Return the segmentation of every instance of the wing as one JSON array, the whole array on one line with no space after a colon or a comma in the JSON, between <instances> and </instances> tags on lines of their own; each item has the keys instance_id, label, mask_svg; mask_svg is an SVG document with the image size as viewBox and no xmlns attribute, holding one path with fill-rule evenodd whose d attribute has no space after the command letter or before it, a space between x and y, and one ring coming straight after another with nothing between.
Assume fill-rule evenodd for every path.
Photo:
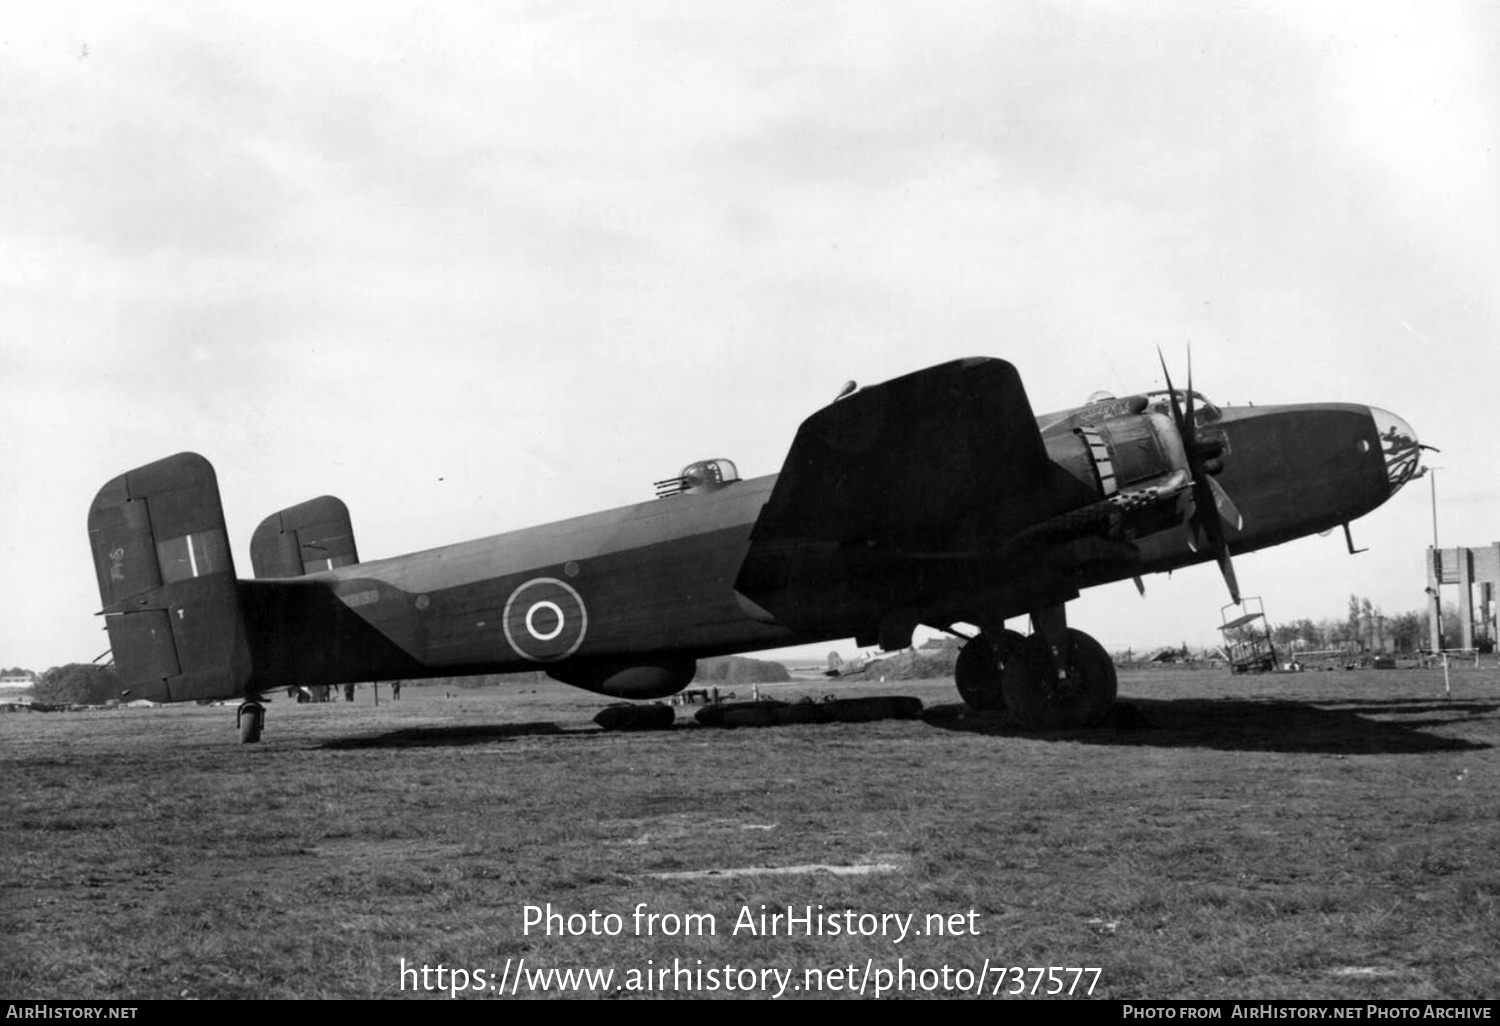
<instances>
[{"instance_id":1,"label":"wing","mask_svg":"<svg viewBox=\"0 0 1500 1026\"><path fill-rule=\"evenodd\" d=\"M735 587L771 612L804 604L793 592L806 592L811 577L830 585L830 577L852 582L898 563L965 558L996 552L1022 531L1097 497L1051 462L1017 371L1006 361L978 358L943 364L858 391L813 414L800 427L770 497L752 531L750 547Z\"/></svg>"},{"instance_id":2,"label":"wing","mask_svg":"<svg viewBox=\"0 0 1500 1026\"><path fill-rule=\"evenodd\" d=\"M941 365L861 390L813 414L800 426L771 496L753 531L756 542L782 539L866 542L894 546L934 532L936 524L950 526L976 505L996 506L1044 473L1050 463L1018 374L1012 365L996 359L970 359Z\"/></svg>"}]
</instances>

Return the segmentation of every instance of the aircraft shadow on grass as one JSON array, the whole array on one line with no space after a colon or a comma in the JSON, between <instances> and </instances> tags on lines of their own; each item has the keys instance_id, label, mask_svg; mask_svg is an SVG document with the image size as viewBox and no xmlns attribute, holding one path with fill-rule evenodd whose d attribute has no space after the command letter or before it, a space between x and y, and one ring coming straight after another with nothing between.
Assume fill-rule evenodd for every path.
<instances>
[{"instance_id":1,"label":"aircraft shadow on grass","mask_svg":"<svg viewBox=\"0 0 1500 1026\"><path fill-rule=\"evenodd\" d=\"M1139 700L1121 701L1109 726L1038 733L1023 730L1004 712L976 712L959 703L929 707L921 717L928 725L944 730L1003 738L1012 737L1103 745L1323 754L1413 754L1483 750L1493 745L1433 734L1433 728L1466 723L1500 712L1500 703L1393 700L1315 704L1289 701L1224 698L1219 699ZM329 740L320 747L341 750L468 746L539 737L596 738L608 732L593 729L567 730L550 721L507 724L410 727L378 734ZM682 730L717 732L717 728L700 727L680 722L666 732ZM799 730L835 729L831 724L784 724ZM739 728L752 731L775 727Z\"/></svg>"},{"instance_id":2,"label":"aircraft shadow on grass","mask_svg":"<svg viewBox=\"0 0 1500 1026\"><path fill-rule=\"evenodd\" d=\"M1465 714L1442 722L1455 722L1492 713L1500 709L1500 703L1492 702L1460 701L1429 699L1398 699L1372 699L1342 702L1329 701L1320 703L1325 706L1337 707L1340 711L1386 715L1399 714L1403 715L1454 714ZM1429 724L1434 721L1422 721Z\"/></svg>"},{"instance_id":3,"label":"aircraft shadow on grass","mask_svg":"<svg viewBox=\"0 0 1500 1026\"><path fill-rule=\"evenodd\" d=\"M1431 728L1458 723L1472 723L1479 717L1494 714L1500 705L1483 703L1403 702L1369 702L1343 707L1289 701L1226 698L1218 699L1158 700L1134 699L1119 702L1113 724L1098 729L1061 731L1039 736L1023 732L1001 714L974 714L958 704L930 708L924 718L932 725L948 730L997 736L1044 738L1102 745L1205 748L1229 751L1257 751L1318 754L1418 754L1489 749L1493 745L1433 734ZM1374 720L1366 713L1384 716L1425 716L1435 712L1455 714L1440 719Z\"/></svg>"},{"instance_id":4,"label":"aircraft shadow on grass","mask_svg":"<svg viewBox=\"0 0 1500 1026\"><path fill-rule=\"evenodd\" d=\"M338 738L327 741L320 747L330 750L352 750L393 748L456 747L487 744L502 741L528 737L561 735L563 731L556 723L539 721L523 723L410 727L366 736Z\"/></svg>"}]
</instances>

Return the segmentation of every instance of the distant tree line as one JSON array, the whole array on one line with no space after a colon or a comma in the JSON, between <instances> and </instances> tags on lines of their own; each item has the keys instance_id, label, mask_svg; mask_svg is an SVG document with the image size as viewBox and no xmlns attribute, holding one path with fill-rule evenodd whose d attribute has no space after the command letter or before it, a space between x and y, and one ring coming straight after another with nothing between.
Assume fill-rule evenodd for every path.
<instances>
[{"instance_id":1,"label":"distant tree line","mask_svg":"<svg viewBox=\"0 0 1500 1026\"><path fill-rule=\"evenodd\" d=\"M121 699L121 682L113 666L74 663L51 668L39 676L32 688L33 702L65 705L78 704L93 705Z\"/></svg>"},{"instance_id":2,"label":"distant tree line","mask_svg":"<svg viewBox=\"0 0 1500 1026\"><path fill-rule=\"evenodd\" d=\"M1366 597L1362 598L1351 594L1343 619L1326 618L1315 622L1307 617L1272 627L1272 638L1279 651L1287 652L1318 650L1383 651L1388 647L1399 653L1410 653L1428 648L1430 644L1430 611L1425 608L1387 616ZM1454 648L1460 644L1459 614L1456 607L1445 603L1442 610L1442 648Z\"/></svg>"}]
</instances>

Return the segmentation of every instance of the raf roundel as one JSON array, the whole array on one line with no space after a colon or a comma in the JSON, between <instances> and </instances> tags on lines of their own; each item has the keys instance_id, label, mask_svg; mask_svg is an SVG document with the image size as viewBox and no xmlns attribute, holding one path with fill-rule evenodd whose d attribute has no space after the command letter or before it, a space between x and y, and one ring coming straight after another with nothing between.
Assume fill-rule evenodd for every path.
<instances>
[{"instance_id":1,"label":"raf roundel","mask_svg":"<svg viewBox=\"0 0 1500 1026\"><path fill-rule=\"evenodd\" d=\"M536 662L558 661L572 655L582 643L587 629L587 611L579 592L558 578L534 578L517 587L507 602L502 619L506 639L514 650L524 658Z\"/></svg>"}]
</instances>

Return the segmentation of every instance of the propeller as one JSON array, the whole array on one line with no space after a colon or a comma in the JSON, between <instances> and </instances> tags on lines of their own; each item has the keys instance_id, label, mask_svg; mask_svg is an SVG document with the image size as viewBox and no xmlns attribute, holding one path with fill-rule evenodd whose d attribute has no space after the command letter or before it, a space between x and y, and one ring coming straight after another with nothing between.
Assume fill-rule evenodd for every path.
<instances>
[{"instance_id":1,"label":"propeller","mask_svg":"<svg viewBox=\"0 0 1500 1026\"><path fill-rule=\"evenodd\" d=\"M1238 530L1243 528L1243 517L1227 493L1212 475L1222 469L1222 445L1200 441L1196 429L1190 348L1188 352L1188 375L1185 409L1173 385L1164 358L1158 350L1170 400L1172 415L1182 441L1192 481L1193 508L1188 521L1188 545L1196 553L1206 540L1208 549L1218 564L1234 604L1241 604L1241 597L1223 525L1226 521Z\"/></svg>"}]
</instances>

